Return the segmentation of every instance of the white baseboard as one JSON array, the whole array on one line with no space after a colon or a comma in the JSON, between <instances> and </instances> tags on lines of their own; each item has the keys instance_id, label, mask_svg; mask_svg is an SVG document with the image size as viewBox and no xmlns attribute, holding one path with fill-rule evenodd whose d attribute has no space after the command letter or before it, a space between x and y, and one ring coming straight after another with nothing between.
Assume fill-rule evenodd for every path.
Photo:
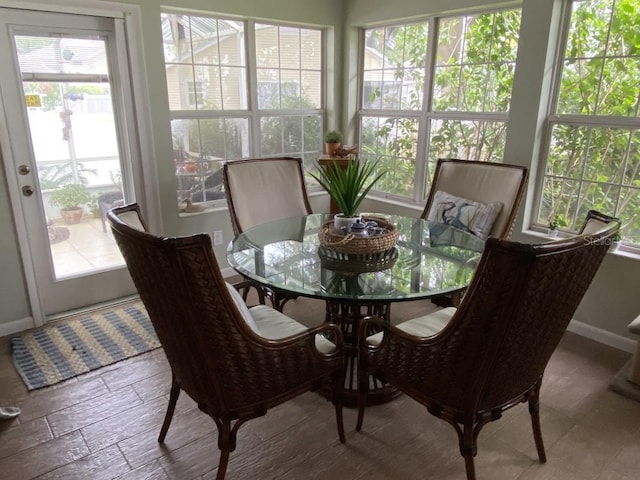
<instances>
[{"instance_id":1,"label":"white baseboard","mask_svg":"<svg viewBox=\"0 0 640 480\"><path fill-rule=\"evenodd\" d=\"M636 349L636 341L631 339L576 320L572 320L569 324L567 330L571 332L598 342L618 349L630 353L634 353ZM34 322L31 316L5 323L0 323L0 337L11 335L28 330L34 327ZM224 278L231 277L238 274L233 268L228 267L221 270Z\"/></svg>"},{"instance_id":2,"label":"white baseboard","mask_svg":"<svg viewBox=\"0 0 640 480\"><path fill-rule=\"evenodd\" d=\"M34 327L34 322L33 317L26 317L21 319L16 320L5 323L0 323L0 337L2 337L22 332L30 329Z\"/></svg>"},{"instance_id":3,"label":"white baseboard","mask_svg":"<svg viewBox=\"0 0 640 480\"><path fill-rule=\"evenodd\" d=\"M567 330L571 332L598 342L618 349L630 353L634 353L636 349L636 342L632 339L619 335L585 323L573 320L569 324Z\"/></svg>"}]
</instances>

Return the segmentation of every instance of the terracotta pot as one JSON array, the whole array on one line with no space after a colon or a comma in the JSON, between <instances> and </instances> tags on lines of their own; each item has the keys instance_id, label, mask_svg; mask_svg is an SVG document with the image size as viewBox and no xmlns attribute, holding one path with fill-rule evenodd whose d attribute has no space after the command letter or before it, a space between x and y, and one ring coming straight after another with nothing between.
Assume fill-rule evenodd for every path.
<instances>
[{"instance_id":1,"label":"terracotta pot","mask_svg":"<svg viewBox=\"0 0 640 480\"><path fill-rule=\"evenodd\" d=\"M79 207L75 208L66 208L60 209L61 216L66 224L74 224L78 223L82 220L83 214L83 208Z\"/></svg>"},{"instance_id":2,"label":"terracotta pot","mask_svg":"<svg viewBox=\"0 0 640 480\"><path fill-rule=\"evenodd\" d=\"M340 149L342 145L341 143L325 143L325 152L327 155L334 156L336 151Z\"/></svg>"}]
</instances>

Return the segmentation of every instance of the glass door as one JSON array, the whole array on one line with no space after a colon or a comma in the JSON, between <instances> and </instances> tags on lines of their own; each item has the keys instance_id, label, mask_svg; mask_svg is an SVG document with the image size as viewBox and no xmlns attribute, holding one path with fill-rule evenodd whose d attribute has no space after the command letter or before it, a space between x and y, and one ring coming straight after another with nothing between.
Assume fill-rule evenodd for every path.
<instances>
[{"instance_id":1,"label":"glass door","mask_svg":"<svg viewBox=\"0 0 640 480\"><path fill-rule=\"evenodd\" d=\"M5 39L0 47L4 65L10 66L0 76L3 98L11 148L14 177L19 192L39 299L44 315L48 316L135 293L122 257L105 220L107 209L134 200L131 161L136 151L136 138L131 138L125 106L128 94L126 64L117 54L117 19L0 9Z\"/></svg>"}]
</instances>

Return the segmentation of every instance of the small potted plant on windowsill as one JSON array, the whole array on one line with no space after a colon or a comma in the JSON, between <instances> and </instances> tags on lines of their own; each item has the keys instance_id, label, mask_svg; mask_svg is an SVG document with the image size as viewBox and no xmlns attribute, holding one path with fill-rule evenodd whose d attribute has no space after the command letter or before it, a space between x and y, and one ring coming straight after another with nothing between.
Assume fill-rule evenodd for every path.
<instances>
[{"instance_id":1,"label":"small potted plant on windowsill","mask_svg":"<svg viewBox=\"0 0 640 480\"><path fill-rule=\"evenodd\" d=\"M547 227L549 235L554 238L558 237L558 228L565 225L560 214L555 214L549 218Z\"/></svg>"},{"instance_id":2,"label":"small potted plant on windowsill","mask_svg":"<svg viewBox=\"0 0 640 480\"><path fill-rule=\"evenodd\" d=\"M68 184L57 189L51 192L49 201L52 206L59 206L61 216L66 224L72 224L80 222L82 218L84 210L82 205L91 202L92 196L83 184Z\"/></svg>"},{"instance_id":3,"label":"small potted plant on windowsill","mask_svg":"<svg viewBox=\"0 0 640 480\"><path fill-rule=\"evenodd\" d=\"M382 171L375 175L378 165L378 161L366 162L361 162L355 157L343 168L336 162L331 165L322 166L318 164L315 172L308 172L315 179L334 201L340 211L334 218L334 228L340 232L343 227L347 229L360 218L358 210L363 200L376 183L386 172Z\"/></svg>"},{"instance_id":4,"label":"small potted plant on windowsill","mask_svg":"<svg viewBox=\"0 0 640 480\"><path fill-rule=\"evenodd\" d=\"M622 238L620 233L618 230L615 235L613 239L612 244L610 248L611 251L617 251L620 245Z\"/></svg>"},{"instance_id":5,"label":"small potted plant on windowsill","mask_svg":"<svg viewBox=\"0 0 640 480\"><path fill-rule=\"evenodd\" d=\"M330 130L325 135L325 152L327 155L334 156L336 150L340 149L342 145L343 136L341 132L334 130Z\"/></svg>"}]
</instances>

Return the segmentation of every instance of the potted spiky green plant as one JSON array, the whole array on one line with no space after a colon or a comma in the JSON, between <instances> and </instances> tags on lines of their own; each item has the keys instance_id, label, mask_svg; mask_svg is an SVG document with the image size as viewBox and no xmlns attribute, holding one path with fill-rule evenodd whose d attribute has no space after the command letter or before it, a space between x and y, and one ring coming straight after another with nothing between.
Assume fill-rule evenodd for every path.
<instances>
[{"instance_id":1,"label":"potted spiky green plant","mask_svg":"<svg viewBox=\"0 0 640 480\"><path fill-rule=\"evenodd\" d=\"M347 230L360 218L358 211L363 200L376 183L386 172L381 170L376 174L378 167L378 161L362 162L355 158L351 158L346 167L341 167L337 162L324 166L317 164L316 172L308 172L313 177L334 201L340 211L334 218L334 227L340 231L344 226Z\"/></svg>"}]
</instances>

